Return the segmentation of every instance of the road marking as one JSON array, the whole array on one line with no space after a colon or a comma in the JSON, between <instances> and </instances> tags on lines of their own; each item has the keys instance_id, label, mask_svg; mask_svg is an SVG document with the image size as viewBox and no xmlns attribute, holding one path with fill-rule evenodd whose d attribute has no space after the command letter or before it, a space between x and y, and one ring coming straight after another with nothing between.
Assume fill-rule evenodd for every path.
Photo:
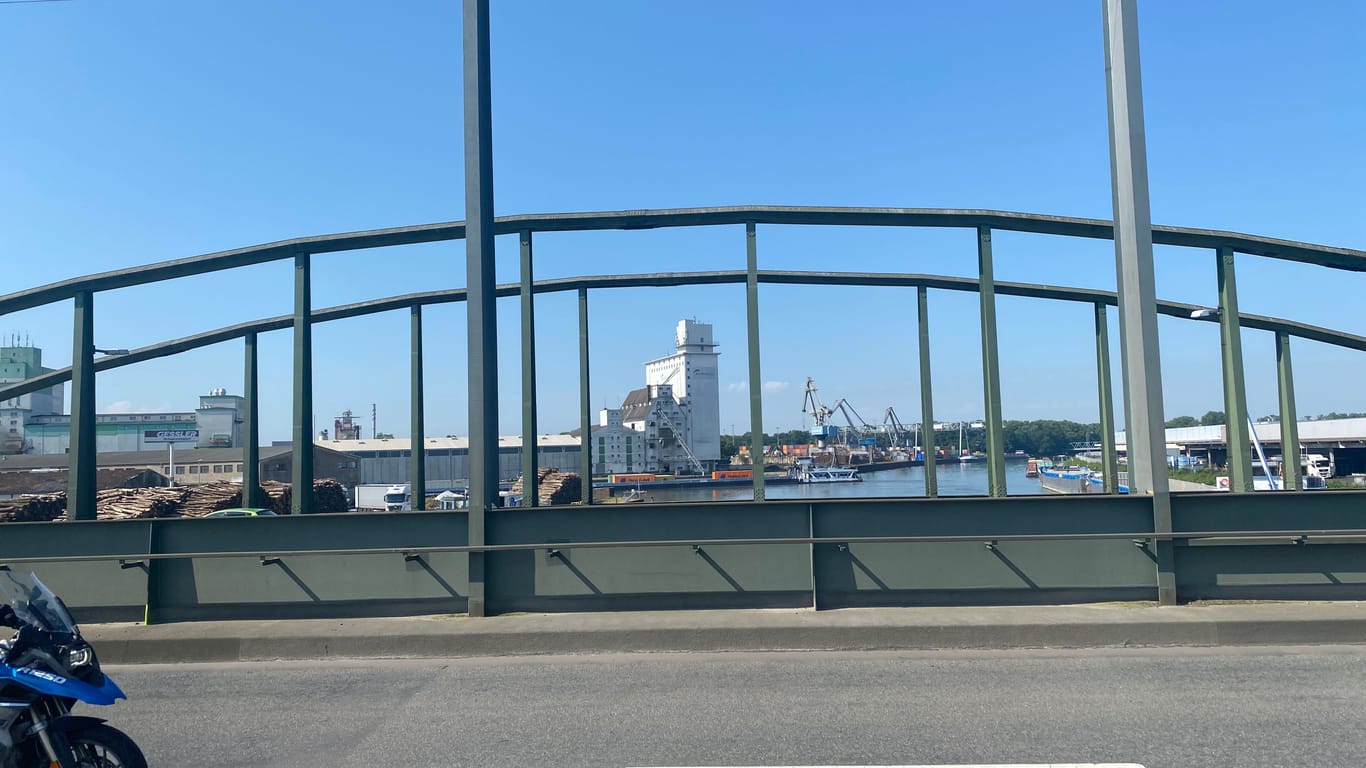
<instances>
[{"instance_id":1,"label":"road marking","mask_svg":"<svg viewBox=\"0 0 1366 768\"><path fill-rule=\"evenodd\" d=\"M1145 768L1141 765L1133 763L1107 763L1103 764L1089 763L1050 763L1046 764L963 764L919 765L833 766L714 766L710 768ZM655 768L700 768L698 767L672 766Z\"/></svg>"}]
</instances>

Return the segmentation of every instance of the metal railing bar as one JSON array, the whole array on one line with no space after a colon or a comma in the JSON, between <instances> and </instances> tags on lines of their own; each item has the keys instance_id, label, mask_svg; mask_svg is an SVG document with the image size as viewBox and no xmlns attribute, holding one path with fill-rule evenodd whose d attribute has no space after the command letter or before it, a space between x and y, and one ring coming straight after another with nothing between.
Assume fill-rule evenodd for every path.
<instances>
[{"instance_id":1,"label":"metal railing bar","mask_svg":"<svg viewBox=\"0 0 1366 768\"><path fill-rule=\"evenodd\" d=\"M1110 221L1039 214L984 210L771 206L744 206L703 208L519 215L495 219L495 234L530 232L623 230L752 223L771 224L969 228L987 226L991 229L1110 240L1114 232ZM298 252L323 253L453 240L465 237L465 222L449 222L295 238L74 278L0 296L0 315L71 298L79 291L103 291L292 258ZM1226 247L1244 253L1353 271L1366 271L1366 252L1343 248L1230 232L1155 225L1151 233L1155 244L1208 248Z\"/></svg>"},{"instance_id":2,"label":"metal railing bar","mask_svg":"<svg viewBox=\"0 0 1366 768\"><path fill-rule=\"evenodd\" d=\"M978 285L977 279L918 274L781 271L759 271L761 284L920 287L975 292ZM581 288L597 289L732 284L744 284L746 273L741 271L663 273L561 278L536 282L532 291L536 294L576 291ZM239 338L251 332L259 333L292 328L293 315L284 315L235 325L132 350L131 354L99 358L94 363L97 372L139 363ZM465 288L407 294L317 310L311 315L314 324L433 304L463 302L467 296ZM1275 332L1350 349L1366 352L1366 337L1267 316L1240 314L1240 322L1244 327ZM1023 283L996 283L996 294L1116 306L1116 294L1112 291ZM0 388L0 400L8 400L71 380L70 366ZM1203 306L1159 300L1158 313L1184 319ZM521 287L517 284L503 284L496 288L497 297L516 297ZM1209 322L1218 322L1218 318L1203 318Z\"/></svg>"},{"instance_id":3,"label":"metal railing bar","mask_svg":"<svg viewBox=\"0 0 1366 768\"><path fill-rule=\"evenodd\" d=\"M847 537L787 537L561 542L547 542L469 546L427 546L411 545L395 547L326 549L113 554L0 558L0 564L151 560L366 555L434 553L505 552L550 549L564 550L688 546L881 544L886 543L955 543L1113 540L1148 540L1173 541L1216 538L1241 539L1300 539L1366 536L1366 529L1315 529L1309 530L1241 531L1184 531L1168 533L1124 532L895 536Z\"/></svg>"}]
</instances>

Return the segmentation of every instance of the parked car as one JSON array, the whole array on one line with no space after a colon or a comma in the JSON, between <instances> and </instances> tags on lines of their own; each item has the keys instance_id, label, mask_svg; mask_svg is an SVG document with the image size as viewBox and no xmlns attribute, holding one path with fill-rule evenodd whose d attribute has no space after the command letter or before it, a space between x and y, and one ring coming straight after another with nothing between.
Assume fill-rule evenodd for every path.
<instances>
[{"instance_id":1,"label":"parked car","mask_svg":"<svg viewBox=\"0 0 1366 768\"><path fill-rule=\"evenodd\" d=\"M276 516L276 514L272 509L264 508L229 508L211 512L203 517L208 518L243 517L266 516Z\"/></svg>"}]
</instances>

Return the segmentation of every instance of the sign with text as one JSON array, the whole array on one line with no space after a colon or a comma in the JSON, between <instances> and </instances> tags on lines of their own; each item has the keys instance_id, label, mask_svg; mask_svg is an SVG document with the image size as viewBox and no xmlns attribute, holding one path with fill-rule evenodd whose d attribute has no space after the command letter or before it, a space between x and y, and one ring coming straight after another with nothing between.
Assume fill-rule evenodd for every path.
<instances>
[{"instance_id":1,"label":"sign with text","mask_svg":"<svg viewBox=\"0 0 1366 768\"><path fill-rule=\"evenodd\" d=\"M164 443L195 442L199 441L199 430L146 430L144 434L144 443Z\"/></svg>"}]
</instances>

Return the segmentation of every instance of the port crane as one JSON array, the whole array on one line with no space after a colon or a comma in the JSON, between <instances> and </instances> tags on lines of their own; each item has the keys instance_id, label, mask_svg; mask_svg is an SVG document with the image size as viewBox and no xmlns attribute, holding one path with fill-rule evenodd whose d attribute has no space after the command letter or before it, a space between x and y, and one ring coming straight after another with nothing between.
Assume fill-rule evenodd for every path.
<instances>
[{"instance_id":1,"label":"port crane","mask_svg":"<svg viewBox=\"0 0 1366 768\"><path fill-rule=\"evenodd\" d=\"M888 406L884 416L883 427L890 435L893 445L902 445L908 448L913 447L913 430L902 423L897 416L893 406Z\"/></svg>"},{"instance_id":2,"label":"port crane","mask_svg":"<svg viewBox=\"0 0 1366 768\"><path fill-rule=\"evenodd\" d=\"M838 413L843 416L848 426L848 430L840 429L844 433L846 445L851 434L860 437L870 436L876 433L876 429L865 421L848 401L842 398L832 406L826 406L820 399L812 377L807 377L804 396L803 413L812 416L815 427L812 431L824 438L828 433L831 417Z\"/></svg>"},{"instance_id":3,"label":"port crane","mask_svg":"<svg viewBox=\"0 0 1366 768\"><path fill-rule=\"evenodd\" d=\"M811 415L813 419L815 427L821 428L820 433L824 436L824 428L828 419L834 412L822 403L819 397L812 377L807 377L805 387L805 394L803 408L803 413Z\"/></svg>"},{"instance_id":4,"label":"port crane","mask_svg":"<svg viewBox=\"0 0 1366 768\"><path fill-rule=\"evenodd\" d=\"M874 435L877 430L864 420L847 400L842 398L835 405L831 410L840 412L844 417L849 429L846 433L846 445L849 441L848 436L853 435L861 438Z\"/></svg>"}]
</instances>

